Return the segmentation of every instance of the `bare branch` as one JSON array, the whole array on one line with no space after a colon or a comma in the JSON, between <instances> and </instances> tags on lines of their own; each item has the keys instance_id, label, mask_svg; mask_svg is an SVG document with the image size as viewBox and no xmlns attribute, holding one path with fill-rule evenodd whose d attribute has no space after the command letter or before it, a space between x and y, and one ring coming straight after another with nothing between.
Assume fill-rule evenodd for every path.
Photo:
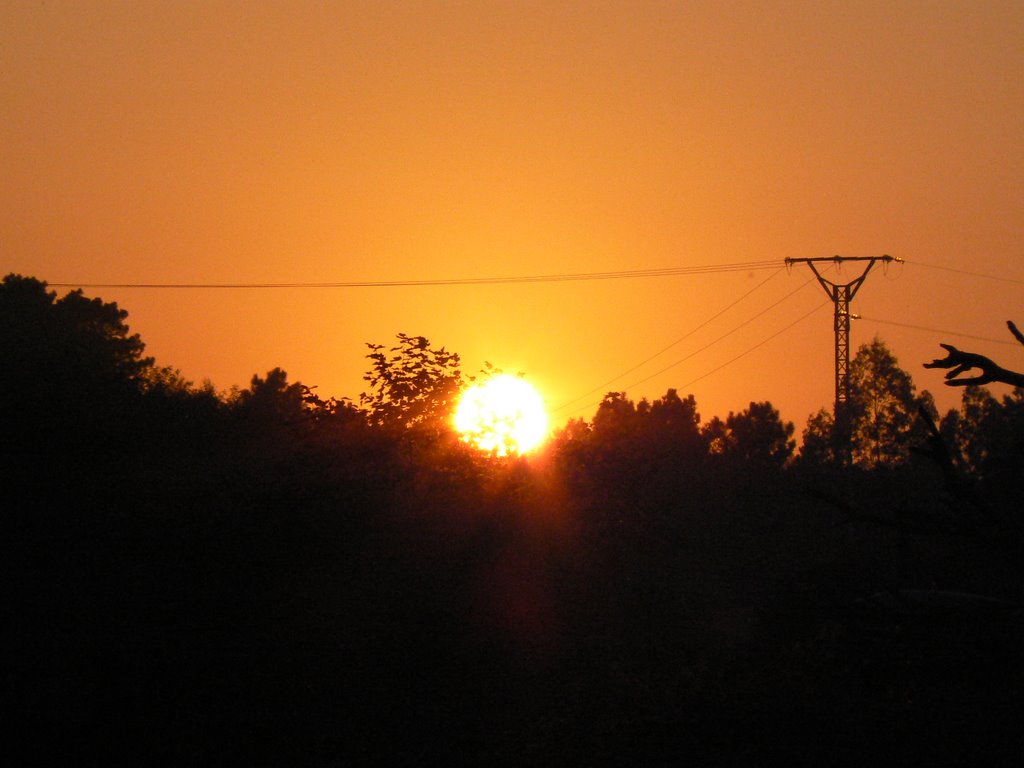
<instances>
[{"instance_id":1,"label":"bare branch","mask_svg":"<svg viewBox=\"0 0 1024 768\"><path fill-rule=\"evenodd\" d=\"M1021 333L1013 321L1007 321L1007 325L1009 329L1018 342L1024 345L1024 334Z\"/></svg>"},{"instance_id":2,"label":"bare branch","mask_svg":"<svg viewBox=\"0 0 1024 768\"><path fill-rule=\"evenodd\" d=\"M1024 386L1024 374L1004 369L987 357L974 353L962 351L951 345L943 343L939 345L947 351L947 356L923 365L927 368L951 369L945 375L947 386L982 385L997 382L1004 383L1014 386ZM982 373L974 376L957 378L962 374L973 369L979 369ZM1019 334L1014 326L1012 330Z\"/></svg>"}]
</instances>

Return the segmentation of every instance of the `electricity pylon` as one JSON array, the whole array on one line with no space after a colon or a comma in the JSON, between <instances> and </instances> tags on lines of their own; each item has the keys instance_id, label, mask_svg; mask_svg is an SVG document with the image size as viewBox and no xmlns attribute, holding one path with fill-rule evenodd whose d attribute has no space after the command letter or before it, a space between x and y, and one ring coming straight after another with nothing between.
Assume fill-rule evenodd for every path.
<instances>
[{"instance_id":1,"label":"electricity pylon","mask_svg":"<svg viewBox=\"0 0 1024 768\"><path fill-rule=\"evenodd\" d=\"M806 263L810 268L834 305L835 357L835 398L834 415L837 423L845 423L845 412L850 393L849 388L850 350L849 342L850 328L850 303L876 262L901 261L889 255L871 257L846 257L837 255L832 257L810 258L785 258L786 266L798 263ZM838 268L843 262L867 262L860 276L847 283L835 283L823 277L816 267L816 263L829 262L835 263Z\"/></svg>"}]
</instances>

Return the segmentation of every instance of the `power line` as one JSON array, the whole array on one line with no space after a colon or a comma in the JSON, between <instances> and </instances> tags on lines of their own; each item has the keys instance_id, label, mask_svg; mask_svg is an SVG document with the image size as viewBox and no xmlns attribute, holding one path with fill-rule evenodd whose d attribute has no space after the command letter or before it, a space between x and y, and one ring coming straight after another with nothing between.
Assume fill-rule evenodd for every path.
<instances>
[{"instance_id":1,"label":"power line","mask_svg":"<svg viewBox=\"0 0 1024 768\"><path fill-rule=\"evenodd\" d=\"M669 365L630 385L627 389L640 385L688 360L726 338L765 314L790 298L811 283L813 279L808 280L781 298L764 309L718 337Z\"/></svg>"},{"instance_id":2,"label":"power line","mask_svg":"<svg viewBox=\"0 0 1024 768\"><path fill-rule=\"evenodd\" d=\"M775 269L779 266L775 260L756 261L722 264L595 272L549 274L472 278L424 279L384 281L294 282L268 283L250 283L242 282L220 283L86 283L52 282L48 286L61 288L160 289L186 290L191 289L338 289L479 285L544 283L681 276Z\"/></svg>"},{"instance_id":3,"label":"power line","mask_svg":"<svg viewBox=\"0 0 1024 768\"><path fill-rule=\"evenodd\" d=\"M665 372L687 360L725 338L769 311L794 295L812 282L812 277L797 288L752 317L707 344L660 370L626 387L627 391ZM814 308L776 333L758 343L744 352L694 380L679 387L684 388L695 382L704 378L748 354L805 319L822 307L824 303ZM574 409L569 413L576 413L589 406L584 405ZM575 400L556 409L556 412L575 401Z\"/></svg>"},{"instance_id":4,"label":"power line","mask_svg":"<svg viewBox=\"0 0 1024 768\"><path fill-rule=\"evenodd\" d=\"M553 412L558 412L599 391L645 365L663 354L709 324L756 291L781 272L783 268L779 268L764 280L716 313L699 324L695 327L660 350L627 370L613 377L605 382L575 398L555 408Z\"/></svg>"},{"instance_id":5,"label":"power line","mask_svg":"<svg viewBox=\"0 0 1024 768\"><path fill-rule=\"evenodd\" d=\"M859 316L861 320L880 324L900 327L969 339L1017 347L1018 343L1014 341L1001 340L988 337L966 334L954 331L904 323L863 316Z\"/></svg>"},{"instance_id":6,"label":"power line","mask_svg":"<svg viewBox=\"0 0 1024 768\"><path fill-rule=\"evenodd\" d=\"M702 375L682 385L683 389L715 373L752 352L787 331L812 315L831 302L826 301L818 305L811 310L773 334L731 359Z\"/></svg>"},{"instance_id":7,"label":"power line","mask_svg":"<svg viewBox=\"0 0 1024 768\"><path fill-rule=\"evenodd\" d=\"M831 302L825 301L773 334L734 357L709 371L681 385L678 389L684 389L710 376L749 354L795 326ZM870 322L901 327L982 341L1009 346L1018 346L1017 342L961 333L953 331L860 316L859 319ZM588 406L582 406L572 412L578 412Z\"/></svg>"},{"instance_id":8,"label":"power line","mask_svg":"<svg viewBox=\"0 0 1024 768\"><path fill-rule=\"evenodd\" d=\"M905 262L930 269L950 272L975 277L1020 285L1024 285L1024 280L1017 279L954 268L930 264L916 260Z\"/></svg>"}]
</instances>

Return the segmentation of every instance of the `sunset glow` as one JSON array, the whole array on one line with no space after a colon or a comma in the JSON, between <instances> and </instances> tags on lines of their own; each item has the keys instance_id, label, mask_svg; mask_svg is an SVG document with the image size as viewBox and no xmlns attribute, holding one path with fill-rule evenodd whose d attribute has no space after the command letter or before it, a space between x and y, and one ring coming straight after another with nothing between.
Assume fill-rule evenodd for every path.
<instances>
[{"instance_id":1,"label":"sunset glow","mask_svg":"<svg viewBox=\"0 0 1024 768\"><path fill-rule=\"evenodd\" d=\"M455 427L465 441L487 452L502 456L512 453L526 453L537 447L547 435L548 421L541 396L530 384L520 378L508 375L499 375L471 387L464 392L454 418Z\"/></svg>"},{"instance_id":2,"label":"sunset glow","mask_svg":"<svg viewBox=\"0 0 1024 768\"><path fill-rule=\"evenodd\" d=\"M1021 316L1024 137L1024 2L1004 0L977 3L713 2L310 2L86 3L4 3L0 12L0 48L4 55L0 231L6 271L28 275L119 304L157 362L225 390L277 365L326 397L357 397L366 371L363 344L408 331L459 353L466 370L477 370L493 349L516 350L512 365L543 387L552 426L592 416L608 390L654 400L671 388L694 395L706 420L766 399L797 425L833 400L833 310L807 270L784 271L783 259L890 254L906 261L875 269L853 306L852 349L879 334L944 409L957 402L937 374L920 369L950 337L935 328L981 337L978 353L1005 357L1004 322ZM742 264L773 264L763 268L546 282L535 277ZM531 280L468 285L465 281L512 276ZM831 266L828 280L847 278Z\"/></svg>"}]
</instances>

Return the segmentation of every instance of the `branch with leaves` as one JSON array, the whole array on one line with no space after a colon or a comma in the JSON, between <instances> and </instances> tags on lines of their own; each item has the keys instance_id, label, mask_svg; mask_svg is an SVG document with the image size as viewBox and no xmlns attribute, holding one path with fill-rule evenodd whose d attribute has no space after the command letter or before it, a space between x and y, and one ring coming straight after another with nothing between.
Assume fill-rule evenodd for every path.
<instances>
[{"instance_id":1,"label":"branch with leaves","mask_svg":"<svg viewBox=\"0 0 1024 768\"><path fill-rule=\"evenodd\" d=\"M360 395L360 404L371 424L406 427L431 422L437 425L447 421L463 383L458 353L449 352L443 347L435 349L425 337L398 333L398 343L386 352L383 345L367 343L370 353L366 356L372 363L371 370L362 378L369 383L369 390Z\"/></svg>"}]
</instances>

